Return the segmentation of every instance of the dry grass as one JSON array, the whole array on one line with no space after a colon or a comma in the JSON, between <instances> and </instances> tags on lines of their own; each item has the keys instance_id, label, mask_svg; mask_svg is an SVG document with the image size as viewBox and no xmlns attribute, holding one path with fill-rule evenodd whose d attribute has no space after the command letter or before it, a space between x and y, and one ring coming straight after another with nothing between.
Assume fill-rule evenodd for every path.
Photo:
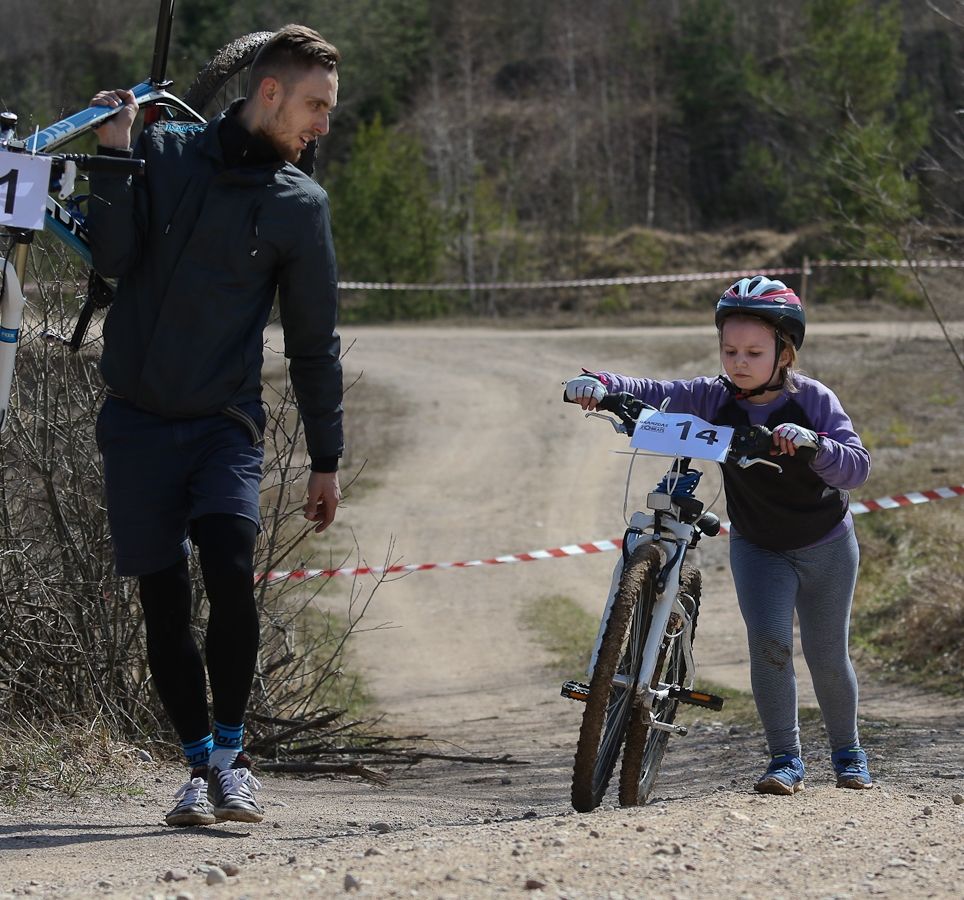
<instances>
[{"instance_id":1,"label":"dry grass","mask_svg":"<svg viewBox=\"0 0 964 900\"><path fill-rule=\"evenodd\" d=\"M0 730L0 803L8 805L41 793L53 791L73 798L95 783L100 792L130 797L143 793L140 783L143 777L143 762L138 757L138 748L118 741L111 736L111 730L103 721L96 719L91 723L63 723L53 727L46 725L41 729L23 717L17 716ZM164 749L151 747L155 754Z\"/></svg>"},{"instance_id":2,"label":"dry grass","mask_svg":"<svg viewBox=\"0 0 964 900\"><path fill-rule=\"evenodd\" d=\"M964 562L959 551L964 541L964 523L958 501L947 501L946 507L916 508L867 518L860 530L862 561L854 618L855 643L889 674L957 695L961 694L964 669Z\"/></svg>"},{"instance_id":3,"label":"dry grass","mask_svg":"<svg viewBox=\"0 0 964 900\"><path fill-rule=\"evenodd\" d=\"M866 663L877 663L891 674L959 695L964 689L964 560L960 551L964 538L961 498L909 509L874 513L858 517L856 525L862 556L853 620L853 641ZM964 470L964 423L960 416L960 399L964 376L946 345L936 340L904 340L891 343L855 336L844 338L821 338L806 357L804 366L835 389L872 455L873 467L870 479L855 496L864 499L958 483Z\"/></svg>"}]
</instances>

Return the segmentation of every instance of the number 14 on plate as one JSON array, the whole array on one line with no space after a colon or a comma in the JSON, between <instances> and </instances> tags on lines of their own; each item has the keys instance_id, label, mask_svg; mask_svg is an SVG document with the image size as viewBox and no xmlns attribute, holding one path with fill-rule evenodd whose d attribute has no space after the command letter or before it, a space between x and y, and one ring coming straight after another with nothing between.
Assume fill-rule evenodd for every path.
<instances>
[{"instance_id":1,"label":"number 14 on plate","mask_svg":"<svg viewBox=\"0 0 964 900\"><path fill-rule=\"evenodd\" d=\"M651 409L644 409L637 422L631 444L635 448L661 454L710 460L721 462L725 460L734 432L734 428L713 424L693 415L663 412Z\"/></svg>"}]
</instances>

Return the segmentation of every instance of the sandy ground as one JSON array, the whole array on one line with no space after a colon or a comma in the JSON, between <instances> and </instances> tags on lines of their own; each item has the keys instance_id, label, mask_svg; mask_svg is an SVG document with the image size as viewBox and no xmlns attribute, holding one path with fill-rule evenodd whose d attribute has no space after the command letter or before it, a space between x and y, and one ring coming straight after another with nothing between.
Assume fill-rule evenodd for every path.
<instances>
[{"instance_id":1,"label":"sandy ground","mask_svg":"<svg viewBox=\"0 0 964 900\"><path fill-rule=\"evenodd\" d=\"M71 801L56 796L0 812L0 896L240 897L365 896L486 897L529 893L563 897L848 897L863 896L960 897L964 874L964 706L883 683L861 672L861 724L879 786L863 793L835 790L820 726L803 729L808 789L792 799L755 796L749 788L765 762L762 734L753 726L726 727L707 715L687 714L691 735L673 740L652 803L641 809L621 810L610 801L592 815L576 815L569 805L569 777L581 707L558 696L558 681L544 671L545 655L518 620L531 599L558 592L599 614L615 558L607 553L575 558L412 574L377 586L355 657L396 733L430 735L442 750L512 756L506 765L430 762L392 773L387 788L359 782L265 779L266 823L171 831L161 821L181 777L175 770L144 764L143 796L87 794ZM562 381L584 365L665 377L696 374L712 367L711 329L520 332L476 329L344 328L347 377L363 373L366 397L379 393L393 408L371 449L368 481L348 497L332 533L317 545L356 546L364 564L470 560L620 536L626 463L623 437L560 402ZM744 636L726 565L726 538L717 538L699 552L705 580L699 644L700 677L741 688L749 686ZM900 340L927 325L858 326L882 340ZM637 497L662 471L658 462L643 461L633 477ZM673 340L682 348L672 372L657 362ZM797 655L802 703L813 703L805 665ZM207 885L214 864L235 871L223 885ZM371 414L364 404L353 405L349 393L348 416Z\"/></svg>"}]
</instances>

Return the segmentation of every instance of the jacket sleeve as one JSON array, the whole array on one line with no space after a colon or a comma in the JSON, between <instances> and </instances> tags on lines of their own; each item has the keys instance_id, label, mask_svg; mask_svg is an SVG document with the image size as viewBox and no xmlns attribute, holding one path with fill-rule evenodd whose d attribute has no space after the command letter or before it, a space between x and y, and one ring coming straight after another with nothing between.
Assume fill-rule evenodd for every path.
<instances>
[{"instance_id":1,"label":"jacket sleeve","mask_svg":"<svg viewBox=\"0 0 964 900\"><path fill-rule=\"evenodd\" d=\"M149 197L146 182L149 175L134 177L92 171L90 177L91 191L86 222L94 269L101 275L107 277L120 277L135 267L140 260L147 238L149 215ZM147 159L147 133L143 131L131 151L100 147L97 152L106 155Z\"/></svg>"},{"instance_id":2,"label":"jacket sleeve","mask_svg":"<svg viewBox=\"0 0 964 900\"><path fill-rule=\"evenodd\" d=\"M304 426L308 451L314 471L335 471L344 448L342 413L343 380L340 359L340 339L336 331L338 305L337 288L337 270L333 245L327 196L322 191L320 200L315 193L302 195L303 210L301 234L291 255L283 261L279 273L279 307L284 336L285 352L298 406Z\"/></svg>"},{"instance_id":3,"label":"jacket sleeve","mask_svg":"<svg viewBox=\"0 0 964 900\"><path fill-rule=\"evenodd\" d=\"M822 478L829 486L844 490L850 490L863 484L870 474L871 462L869 452L865 449L850 420L835 394L821 384L816 407L810 417L819 435L817 452L810 464L812 470Z\"/></svg>"},{"instance_id":4,"label":"jacket sleeve","mask_svg":"<svg viewBox=\"0 0 964 900\"><path fill-rule=\"evenodd\" d=\"M659 407L664 400L669 398L667 412L692 414L710 421L717 410L725 393L716 379L701 377L690 380L665 381L632 377L609 372L598 372L594 373L603 383L610 393L627 392L651 406Z\"/></svg>"}]
</instances>

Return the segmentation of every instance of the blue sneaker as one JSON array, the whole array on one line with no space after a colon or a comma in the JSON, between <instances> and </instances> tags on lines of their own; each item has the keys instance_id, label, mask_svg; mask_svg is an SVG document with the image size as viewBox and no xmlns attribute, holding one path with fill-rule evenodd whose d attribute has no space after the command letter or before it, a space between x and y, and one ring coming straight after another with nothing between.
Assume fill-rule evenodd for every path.
<instances>
[{"instance_id":1,"label":"blue sneaker","mask_svg":"<svg viewBox=\"0 0 964 900\"><path fill-rule=\"evenodd\" d=\"M872 788L873 784L867 763L867 757L865 751L858 746L854 746L834 751L831 756L832 763L837 776L836 788L864 789Z\"/></svg>"},{"instance_id":2,"label":"blue sneaker","mask_svg":"<svg viewBox=\"0 0 964 900\"><path fill-rule=\"evenodd\" d=\"M754 786L754 790L760 793L783 795L791 795L802 790L805 773L803 761L800 757L792 754L782 754L773 756L765 774Z\"/></svg>"}]
</instances>

